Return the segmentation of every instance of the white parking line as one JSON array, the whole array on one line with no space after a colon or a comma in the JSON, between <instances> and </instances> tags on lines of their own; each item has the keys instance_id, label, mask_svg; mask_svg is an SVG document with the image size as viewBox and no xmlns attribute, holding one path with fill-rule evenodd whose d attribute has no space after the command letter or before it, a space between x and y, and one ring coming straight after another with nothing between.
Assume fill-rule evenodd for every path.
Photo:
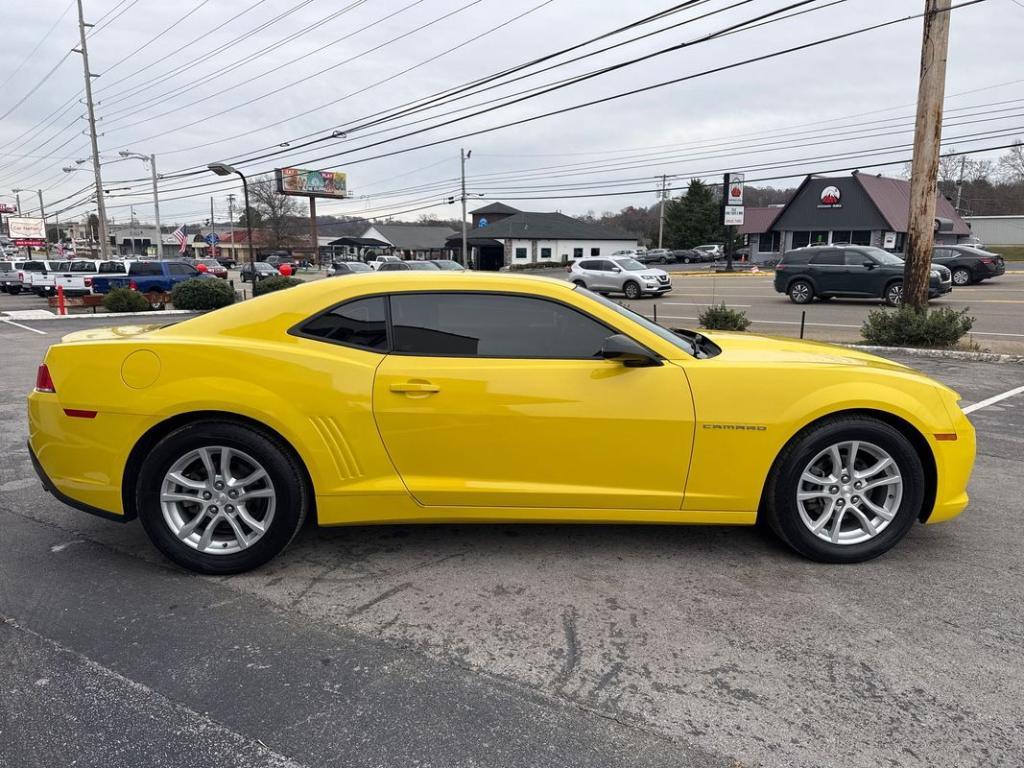
<instances>
[{"instance_id":1,"label":"white parking line","mask_svg":"<svg viewBox=\"0 0 1024 768\"><path fill-rule=\"evenodd\" d=\"M968 414L999 402L1015 395L1024 393L1024 385L991 397L962 409L964 414Z\"/></svg>"},{"instance_id":2,"label":"white parking line","mask_svg":"<svg viewBox=\"0 0 1024 768\"><path fill-rule=\"evenodd\" d=\"M702 307L711 306L714 302L694 303L670 302L661 302L658 306L697 306ZM728 307L747 308L751 308L753 305L733 304L729 303Z\"/></svg>"},{"instance_id":3,"label":"white parking line","mask_svg":"<svg viewBox=\"0 0 1024 768\"><path fill-rule=\"evenodd\" d=\"M805 327L823 327L856 329L860 329L863 325L814 322L809 321L805 323ZM751 318L751 322L766 325L791 325L798 326L802 323L798 321L772 320ZM1017 334L1011 333L978 331L972 330L968 335L996 336L1020 338L1024 338L1024 334ZM663 315L659 314L660 318L668 319L696 321L698 318L694 317ZM744 306L742 305L729 305L732 306Z\"/></svg>"},{"instance_id":4,"label":"white parking line","mask_svg":"<svg viewBox=\"0 0 1024 768\"><path fill-rule=\"evenodd\" d=\"M46 335L48 334L44 331L32 328L15 322L7 319L0 318L0 321L13 326L42 335Z\"/></svg>"}]
</instances>

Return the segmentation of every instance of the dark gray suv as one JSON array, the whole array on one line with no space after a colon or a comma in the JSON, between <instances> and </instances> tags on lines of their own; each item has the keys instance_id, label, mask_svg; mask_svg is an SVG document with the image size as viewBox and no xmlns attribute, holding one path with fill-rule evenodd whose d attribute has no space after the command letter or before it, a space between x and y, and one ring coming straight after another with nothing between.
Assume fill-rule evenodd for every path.
<instances>
[{"instance_id":1,"label":"dark gray suv","mask_svg":"<svg viewBox=\"0 0 1024 768\"><path fill-rule=\"evenodd\" d=\"M774 285L776 292L787 294L795 304L806 304L816 298L824 302L835 297L880 299L890 306L898 306L903 300L904 259L879 248L867 246L836 245L807 247L786 253L776 267ZM951 273L946 267L932 264L928 291L931 299L952 291Z\"/></svg>"}]
</instances>

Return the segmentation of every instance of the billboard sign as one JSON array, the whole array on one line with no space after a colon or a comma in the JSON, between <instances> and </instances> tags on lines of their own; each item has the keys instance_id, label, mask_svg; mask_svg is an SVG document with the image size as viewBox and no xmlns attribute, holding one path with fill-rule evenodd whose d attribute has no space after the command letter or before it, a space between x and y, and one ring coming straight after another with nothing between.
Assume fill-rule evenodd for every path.
<instances>
[{"instance_id":1,"label":"billboard sign","mask_svg":"<svg viewBox=\"0 0 1024 768\"><path fill-rule=\"evenodd\" d=\"M734 173L725 174L725 206L743 206L744 173Z\"/></svg>"},{"instance_id":2,"label":"billboard sign","mask_svg":"<svg viewBox=\"0 0 1024 768\"><path fill-rule=\"evenodd\" d=\"M44 220L42 218L16 217L12 216L7 219L9 230L9 237L14 240L21 239L31 240L36 239L45 241L46 236Z\"/></svg>"},{"instance_id":3,"label":"billboard sign","mask_svg":"<svg viewBox=\"0 0 1024 768\"><path fill-rule=\"evenodd\" d=\"M347 197L347 174L340 172L310 170L294 168L282 168L275 171L277 182L277 190L280 194L310 197L341 198Z\"/></svg>"}]
</instances>

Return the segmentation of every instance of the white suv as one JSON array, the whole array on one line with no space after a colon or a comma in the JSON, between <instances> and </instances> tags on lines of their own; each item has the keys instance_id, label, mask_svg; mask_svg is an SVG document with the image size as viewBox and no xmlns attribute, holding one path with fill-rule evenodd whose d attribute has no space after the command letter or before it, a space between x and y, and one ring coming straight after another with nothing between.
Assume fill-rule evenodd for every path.
<instances>
[{"instance_id":1,"label":"white suv","mask_svg":"<svg viewBox=\"0 0 1024 768\"><path fill-rule=\"evenodd\" d=\"M664 270L647 267L633 257L612 256L584 258L574 261L569 268L569 280L577 285L599 293L624 293L630 300L638 299L645 295L660 295L672 290L671 278Z\"/></svg>"}]
</instances>

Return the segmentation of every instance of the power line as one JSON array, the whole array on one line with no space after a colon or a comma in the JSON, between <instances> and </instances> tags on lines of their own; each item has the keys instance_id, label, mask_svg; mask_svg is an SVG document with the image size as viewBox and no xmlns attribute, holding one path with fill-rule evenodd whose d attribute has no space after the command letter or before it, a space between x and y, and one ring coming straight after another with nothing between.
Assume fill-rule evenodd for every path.
<instances>
[{"instance_id":1,"label":"power line","mask_svg":"<svg viewBox=\"0 0 1024 768\"><path fill-rule=\"evenodd\" d=\"M28 63L43 44L55 30L74 5L76 0L71 0L60 15L28 54L24 58L14 70L10 72L6 78L0 84L0 90L18 74L27 62Z\"/></svg>"}]
</instances>

